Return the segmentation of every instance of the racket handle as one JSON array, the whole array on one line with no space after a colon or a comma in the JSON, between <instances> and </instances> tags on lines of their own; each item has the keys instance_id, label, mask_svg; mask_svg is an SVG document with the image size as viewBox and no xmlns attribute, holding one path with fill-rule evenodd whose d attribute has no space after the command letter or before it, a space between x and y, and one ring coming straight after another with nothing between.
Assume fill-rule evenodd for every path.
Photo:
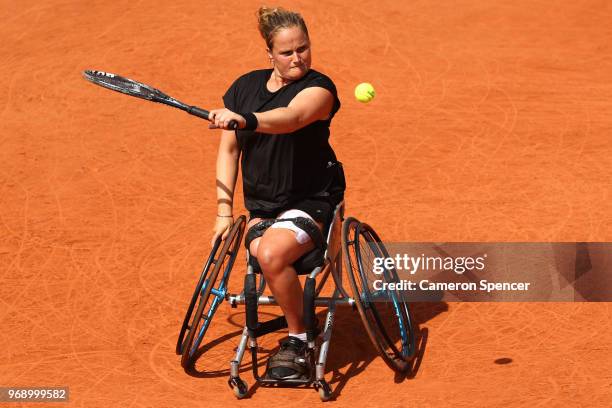
<instances>
[{"instance_id":1,"label":"racket handle","mask_svg":"<svg viewBox=\"0 0 612 408\"><path fill-rule=\"evenodd\" d=\"M189 114L208 120L209 118L209 111L200 108L196 106L189 106L187 110L186 110Z\"/></svg>"},{"instance_id":2,"label":"racket handle","mask_svg":"<svg viewBox=\"0 0 612 408\"><path fill-rule=\"evenodd\" d=\"M189 106L186 111L190 114L204 119L209 120L209 111L200 108L196 106ZM238 130L239 126L238 122L234 120L231 120L228 127L233 130Z\"/></svg>"}]
</instances>

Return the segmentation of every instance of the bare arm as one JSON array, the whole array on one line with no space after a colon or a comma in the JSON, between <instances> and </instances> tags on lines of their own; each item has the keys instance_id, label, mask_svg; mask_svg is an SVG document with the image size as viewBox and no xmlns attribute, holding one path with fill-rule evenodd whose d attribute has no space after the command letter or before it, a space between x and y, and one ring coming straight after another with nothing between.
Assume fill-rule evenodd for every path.
<instances>
[{"instance_id":1,"label":"bare arm","mask_svg":"<svg viewBox=\"0 0 612 408\"><path fill-rule=\"evenodd\" d=\"M296 95L287 107L278 108L265 112L254 113L258 121L257 131L262 133L275 134L290 133L306 126L318 120L323 120L328 118L333 107L334 99L330 91L320 87L310 87L303 90ZM227 109L211 110L211 115L213 122L210 127L227 129L230 121L234 120L238 121L240 128L244 128L246 121L242 116Z\"/></svg>"},{"instance_id":2,"label":"bare arm","mask_svg":"<svg viewBox=\"0 0 612 408\"><path fill-rule=\"evenodd\" d=\"M240 153L236 138L235 132L224 130L221 135L216 166L217 216L213 234L212 243L220 235L225 239L233 222L233 202L234 192L238 171L238 161Z\"/></svg>"},{"instance_id":3,"label":"bare arm","mask_svg":"<svg viewBox=\"0 0 612 408\"><path fill-rule=\"evenodd\" d=\"M258 131L264 133L276 134L285 133L290 133L306 126L318 120L323 120L328 118L331 112L334 100L332 95L328 90L318 87L311 87L305 89L296 95L286 108L278 108L267 112L255 113L258 120Z\"/></svg>"}]
</instances>

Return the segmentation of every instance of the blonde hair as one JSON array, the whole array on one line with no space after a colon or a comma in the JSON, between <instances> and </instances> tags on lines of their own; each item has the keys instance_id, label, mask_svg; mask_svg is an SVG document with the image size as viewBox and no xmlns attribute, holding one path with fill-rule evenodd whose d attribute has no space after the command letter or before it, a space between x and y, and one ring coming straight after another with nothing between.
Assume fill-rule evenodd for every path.
<instances>
[{"instance_id":1,"label":"blonde hair","mask_svg":"<svg viewBox=\"0 0 612 408\"><path fill-rule=\"evenodd\" d=\"M282 7L276 7L272 8L263 6L259 8L257 13L258 21L258 29L268 48L272 51L273 45L273 39L275 35L280 29L294 27L299 27L308 39L308 31L305 23L302 17L299 13L283 9Z\"/></svg>"}]
</instances>

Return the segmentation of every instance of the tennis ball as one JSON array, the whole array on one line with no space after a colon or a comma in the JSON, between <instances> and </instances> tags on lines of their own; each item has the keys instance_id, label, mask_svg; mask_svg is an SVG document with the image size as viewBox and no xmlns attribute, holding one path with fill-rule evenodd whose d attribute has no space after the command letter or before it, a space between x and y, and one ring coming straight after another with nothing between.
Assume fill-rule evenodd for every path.
<instances>
[{"instance_id":1,"label":"tennis ball","mask_svg":"<svg viewBox=\"0 0 612 408\"><path fill-rule=\"evenodd\" d=\"M356 98L359 102L366 103L370 102L374 98L376 94L373 86L369 83L361 83L356 86L354 93Z\"/></svg>"}]
</instances>

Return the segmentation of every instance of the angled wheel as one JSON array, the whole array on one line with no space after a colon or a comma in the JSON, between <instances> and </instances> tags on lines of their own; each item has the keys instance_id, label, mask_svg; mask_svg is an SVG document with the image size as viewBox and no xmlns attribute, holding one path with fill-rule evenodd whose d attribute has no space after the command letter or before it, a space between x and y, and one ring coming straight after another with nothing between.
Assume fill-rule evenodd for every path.
<instances>
[{"instance_id":1,"label":"angled wheel","mask_svg":"<svg viewBox=\"0 0 612 408\"><path fill-rule=\"evenodd\" d=\"M346 219L343 225L342 240L345 261L349 280L358 311L371 341L388 366L395 371L400 372L406 371L410 366L410 362L415 354L415 343L411 317L408 304L400 291L379 288L381 283L399 282L399 278L395 269L389 269L385 268L381 274L373 274L374 258L388 258L389 254L377 234L370 226L351 217ZM381 280L378 284L374 286L374 280Z\"/></svg>"},{"instance_id":2,"label":"angled wheel","mask_svg":"<svg viewBox=\"0 0 612 408\"><path fill-rule=\"evenodd\" d=\"M176 352L182 355L181 365L186 369L194 365L196 353L201 344L205 334L217 309L225 298L227 291L227 285L232 268L239 250L246 221L245 216L240 216L233 225L226 239L222 243L219 239L214 246L204 268L188 309L177 341Z\"/></svg>"},{"instance_id":3,"label":"angled wheel","mask_svg":"<svg viewBox=\"0 0 612 408\"><path fill-rule=\"evenodd\" d=\"M200 296L204 282L208 276L211 270L214 265L213 261L217 259L218 257L221 245L221 239L219 238L215 241L214 245L204 266L189 305L182 324L176 346L176 355L182 355L185 341L185 336L190 327L189 325L192 318L194 308Z\"/></svg>"}]
</instances>

